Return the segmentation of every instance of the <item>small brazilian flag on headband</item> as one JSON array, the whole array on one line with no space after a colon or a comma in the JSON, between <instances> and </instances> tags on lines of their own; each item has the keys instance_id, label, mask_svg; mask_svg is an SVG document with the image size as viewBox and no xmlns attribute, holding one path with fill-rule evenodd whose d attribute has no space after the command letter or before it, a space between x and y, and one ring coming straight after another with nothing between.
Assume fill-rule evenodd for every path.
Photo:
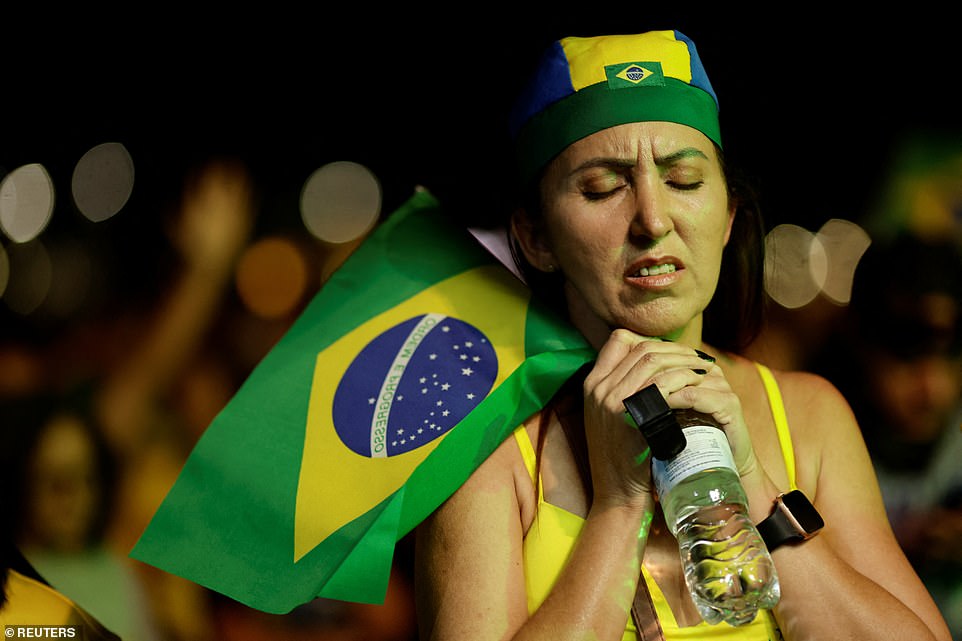
<instances>
[{"instance_id":1,"label":"small brazilian flag on headband","mask_svg":"<svg viewBox=\"0 0 962 641\"><path fill-rule=\"evenodd\" d=\"M427 192L419 192L380 226L337 271L207 429L188 458L181 473L132 552L133 557L266 612L284 613L317 597L378 604L385 597L395 544L446 499L515 427L545 404L565 379L595 355L575 328L534 305L525 286L463 229L452 224Z\"/></svg>"},{"instance_id":2,"label":"small brazilian flag on headband","mask_svg":"<svg viewBox=\"0 0 962 641\"><path fill-rule=\"evenodd\" d=\"M516 102L509 122L518 164L518 176L525 186L563 149L578 140L606 128L633 122L666 121L693 127L718 145L722 145L717 98L693 41L679 31L663 30L636 34L562 38L547 48Z\"/></svg>"}]
</instances>

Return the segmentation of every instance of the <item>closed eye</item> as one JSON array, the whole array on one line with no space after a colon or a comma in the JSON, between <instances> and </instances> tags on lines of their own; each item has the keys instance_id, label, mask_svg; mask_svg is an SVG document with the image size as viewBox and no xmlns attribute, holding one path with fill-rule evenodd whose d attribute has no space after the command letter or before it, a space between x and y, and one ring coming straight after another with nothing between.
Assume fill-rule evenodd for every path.
<instances>
[{"instance_id":1,"label":"closed eye","mask_svg":"<svg viewBox=\"0 0 962 641\"><path fill-rule=\"evenodd\" d=\"M700 188L704 185L704 181L689 182L685 182L669 181L667 184L672 188L679 191L692 191L696 190Z\"/></svg>"},{"instance_id":2,"label":"closed eye","mask_svg":"<svg viewBox=\"0 0 962 641\"><path fill-rule=\"evenodd\" d=\"M624 184L615 188L602 191L590 191L586 190L582 192L585 199L591 201L602 201L616 194L624 188Z\"/></svg>"}]
</instances>

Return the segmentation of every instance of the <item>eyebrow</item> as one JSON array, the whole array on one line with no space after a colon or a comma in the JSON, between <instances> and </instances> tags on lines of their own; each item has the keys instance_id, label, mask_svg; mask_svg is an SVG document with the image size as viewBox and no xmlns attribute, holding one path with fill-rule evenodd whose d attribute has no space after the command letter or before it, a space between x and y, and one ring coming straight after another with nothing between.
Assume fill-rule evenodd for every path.
<instances>
[{"instance_id":1,"label":"eyebrow","mask_svg":"<svg viewBox=\"0 0 962 641\"><path fill-rule=\"evenodd\" d=\"M635 160L618 157L595 157L587 160L583 163L573 169L570 173L574 174L586 169L597 167L613 167L630 168L636 165ZM687 147L663 156L655 157L655 164L660 167L669 166L683 160L691 158L698 158L709 160L708 156L699 149L692 147Z\"/></svg>"},{"instance_id":2,"label":"eyebrow","mask_svg":"<svg viewBox=\"0 0 962 641\"><path fill-rule=\"evenodd\" d=\"M687 147L667 155L655 158L655 163L660 166L670 165L682 160L690 158L701 158L706 160L710 160L705 153L698 149L693 147Z\"/></svg>"}]
</instances>

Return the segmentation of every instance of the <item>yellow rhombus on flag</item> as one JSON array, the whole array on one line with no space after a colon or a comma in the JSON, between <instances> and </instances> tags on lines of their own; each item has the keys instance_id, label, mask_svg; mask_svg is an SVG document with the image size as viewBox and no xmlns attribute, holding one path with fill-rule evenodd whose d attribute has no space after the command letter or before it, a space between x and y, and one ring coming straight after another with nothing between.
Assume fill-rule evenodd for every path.
<instances>
[{"instance_id":1,"label":"yellow rhombus on flag","mask_svg":"<svg viewBox=\"0 0 962 641\"><path fill-rule=\"evenodd\" d=\"M330 279L212 423L190 454L178 479L131 553L133 557L270 613L284 613L317 597L372 603L384 600L396 542L441 504L519 423L543 406L567 378L596 355L576 329L532 302L527 287L461 228L450 221L429 193L419 192L384 221Z\"/></svg>"}]
</instances>

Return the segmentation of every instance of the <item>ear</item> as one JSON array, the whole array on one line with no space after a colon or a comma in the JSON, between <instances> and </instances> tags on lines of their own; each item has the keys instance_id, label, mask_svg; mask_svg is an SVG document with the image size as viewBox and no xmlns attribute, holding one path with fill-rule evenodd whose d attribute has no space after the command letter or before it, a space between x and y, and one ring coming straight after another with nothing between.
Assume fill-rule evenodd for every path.
<instances>
[{"instance_id":1,"label":"ear","mask_svg":"<svg viewBox=\"0 0 962 641\"><path fill-rule=\"evenodd\" d=\"M729 206L728 219L724 235L724 241L723 246L727 246L732 231L737 209L737 205L733 199L729 199Z\"/></svg>"},{"instance_id":2,"label":"ear","mask_svg":"<svg viewBox=\"0 0 962 641\"><path fill-rule=\"evenodd\" d=\"M516 208L511 217L511 233L516 239L528 263L538 270L545 272L552 272L557 269L558 263L543 232L543 226L536 223L524 208Z\"/></svg>"}]
</instances>

